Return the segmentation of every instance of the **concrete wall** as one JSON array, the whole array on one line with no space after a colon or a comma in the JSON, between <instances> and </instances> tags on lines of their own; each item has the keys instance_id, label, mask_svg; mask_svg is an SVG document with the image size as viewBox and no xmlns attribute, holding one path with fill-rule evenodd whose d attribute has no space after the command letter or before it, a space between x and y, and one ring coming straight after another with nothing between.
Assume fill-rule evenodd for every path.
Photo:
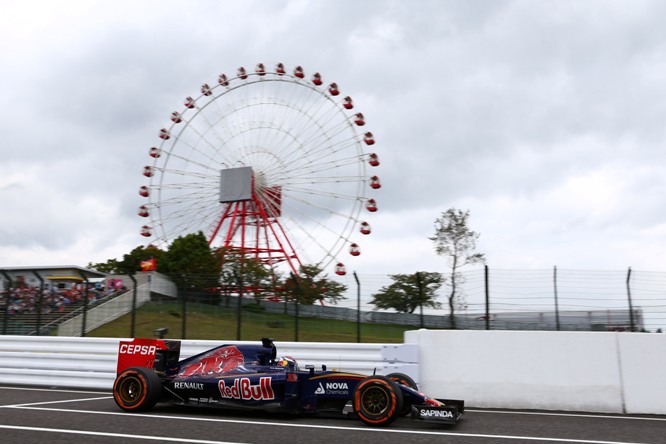
<instances>
[{"instance_id":1,"label":"concrete wall","mask_svg":"<svg viewBox=\"0 0 666 444\"><path fill-rule=\"evenodd\" d=\"M562 410L616 413L639 413L666 414L666 402L663 396L666 391L666 378L662 375L666 364L666 335L632 333L478 331L419 330L406 332L405 342L418 345L419 381L423 391L433 396L465 399L467 404L476 407Z\"/></svg>"}]
</instances>

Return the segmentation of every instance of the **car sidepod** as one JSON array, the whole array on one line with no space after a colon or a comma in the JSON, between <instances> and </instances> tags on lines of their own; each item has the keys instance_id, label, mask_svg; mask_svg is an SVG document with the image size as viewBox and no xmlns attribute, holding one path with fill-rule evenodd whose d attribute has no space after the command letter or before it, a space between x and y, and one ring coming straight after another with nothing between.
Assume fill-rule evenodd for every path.
<instances>
[{"instance_id":1,"label":"car sidepod","mask_svg":"<svg viewBox=\"0 0 666 444\"><path fill-rule=\"evenodd\" d=\"M253 407L284 409L288 409L289 400L296 396L294 384L287 382L287 374L283 372L266 372L264 373L242 373L213 377L200 376L178 377L162 381L164 390L168 395L166 401L177 404L190 404L208 406Z\"/></svg>"},{"instance_id":2,"label":"car sidepod","mask_svg":"<svg viewBox=\"0 0 666 444\"><path fill-rule=\"evenodd\" d=\"M307 373L300 373L299 402L301 411L337 414L341 413L346 414L345 407L352 398L354 390L357 385L365 376L361 374L330 371L314 372Z\"/></svg>"}]
</instances>

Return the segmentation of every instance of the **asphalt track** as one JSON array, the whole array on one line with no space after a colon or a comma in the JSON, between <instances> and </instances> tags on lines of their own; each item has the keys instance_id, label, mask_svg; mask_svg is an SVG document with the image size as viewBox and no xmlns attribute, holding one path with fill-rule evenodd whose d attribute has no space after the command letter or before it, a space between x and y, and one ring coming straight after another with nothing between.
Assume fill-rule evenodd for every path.
<instances>
[{"instance_id":1,"label":"asphalt track","mask_svg":"<svg viewBox=\"0 0 666 444\"><path fill-rule=\"evenodd\" d=\"M637 444L666 444L666 416L577 414L573 413L468 409L462 421L457 426L444 426L401 418L387 428L367 427L357 420L346 418L327 418L199 408L185 408L159 404L148 413L136 414L124 413L117 408L110 392L60 389L0 386L0 444L51 443L62 444L83 443L250 443L256 444L291 443L337 443L352 444L375 443L390 444L423 443L487 444L534 443Z\"/></svg>"}]
</instances>

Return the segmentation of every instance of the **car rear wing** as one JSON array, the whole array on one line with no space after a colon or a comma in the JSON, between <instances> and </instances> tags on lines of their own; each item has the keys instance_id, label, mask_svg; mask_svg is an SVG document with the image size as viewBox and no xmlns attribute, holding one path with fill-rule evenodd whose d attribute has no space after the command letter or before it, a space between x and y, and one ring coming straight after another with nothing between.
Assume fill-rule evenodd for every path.
<instances>
[{"instance_id":1,"label":"car rear wing","mask_svg":"<svg viewBox=\"0 0 666 444\"><path fill-rule=\"evenodd\" d=\"M162 373L169 367L176 364L179 360L180 354L180 341L144 338L136 338L131 341L120 341L118 351L117 374L130 367L144 367L152 369L158 373Z\"/></svg>"}]
</instances>

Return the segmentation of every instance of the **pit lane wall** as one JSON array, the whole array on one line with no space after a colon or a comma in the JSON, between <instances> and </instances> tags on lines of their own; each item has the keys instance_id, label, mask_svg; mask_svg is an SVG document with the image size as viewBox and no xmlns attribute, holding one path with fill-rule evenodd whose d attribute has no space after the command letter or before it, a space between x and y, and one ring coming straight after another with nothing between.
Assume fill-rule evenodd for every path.
<instances>
[{"instance_id":1,"label":"pit lane wall","mask_svg":"<svg viewBox=\"0 0 666 444\"><path fill-rule=\"evenodd\" d=\"M666 415L666 335L645 333L508 331L463 331L420 330L405 332L405 343L416 346L418 355L419 387L430 396L465 400L466 405L482 408L517 408L612 413L651 414Z\"/></svg>"}]
</instances>

